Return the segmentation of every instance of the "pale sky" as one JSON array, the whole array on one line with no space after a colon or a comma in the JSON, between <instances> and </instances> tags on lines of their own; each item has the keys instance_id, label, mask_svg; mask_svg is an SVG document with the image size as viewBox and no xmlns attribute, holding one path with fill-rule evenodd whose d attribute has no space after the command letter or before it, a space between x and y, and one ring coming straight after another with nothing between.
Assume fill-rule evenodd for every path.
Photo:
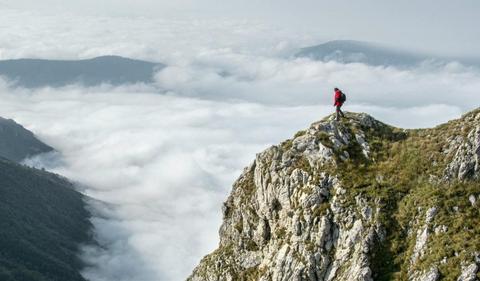
<instances>
[{"instance_id":1,"label":"pale sky","mask_svg":"<svg viewBox=\"0 0 480 281\"><path fill-rule=\"evenodd\" d=\"M0 7L54 14L65 13L75 13L85 15L120 16L127 17L148 17L186 19L215 19L254 20L304 33L312 34L325 40L336 39L352 39L378 42L406 48L413 48L430 52L466 56L477 56L480 48L480 17L480 0L449 1L445 0L394 1L388 0L366 0L362 1L344 0L333 1L321 0L265 0L261 1L247 0L177 0L173 1L159 0L81 0L0 0Z\"/></svg>"}]
</instances>

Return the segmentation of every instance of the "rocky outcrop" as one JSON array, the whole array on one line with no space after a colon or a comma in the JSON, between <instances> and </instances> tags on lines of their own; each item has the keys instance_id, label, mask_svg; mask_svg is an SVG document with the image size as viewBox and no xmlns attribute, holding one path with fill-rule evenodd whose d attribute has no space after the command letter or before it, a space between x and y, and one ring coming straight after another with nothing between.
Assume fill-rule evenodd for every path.
<instances>
[{"instance_id":1,"label":"rocky outcrop","mask_svg":"<svg viewBox=\"0 0 480 281\"><path fill-rule=\"evenodd\" d=\"M421 228L417 230L417 233L416 240L414 248L413 253L411 256L411 263L414 264L418 261L417 260L423 256L425 252L429 235L430 235L429 226L433 220L433 219L437 212L437 207L433 207L429 209L426 211L425 223Z\"/></svg>"},{"instance_id":2,"label":"rocky outcrop","mask_svg":"<svg viewBox=\"0 0 480 281\"><path fill-rule=\"evenodd\" d=\"M472 115L465 118L465 123L473 125L471 128L465 127L461 128L465 134L455 135L448 139L447 142L446 154L453 158L445 170L445 179L449 180L452 179L457 179L462 180L475 178L477 180L480 176L480 114Z\"/></svg>"},{"instance_id":3,"label":"rocky outcrop","mask_svg":"<svg viewBox=\"0 0 480 281\"><path fill-rule=\"evenodd\" d=\"M473 281L478 280L477 275L478 269L479 271L479 267L477 264L473 263L471 264L462 268L462 272L457 281Z\"/></svg>"},{"instance_id":4,"label":"rocky outcrop","mask_svg":"<svg viewBox=\"0 0 480 281\"><path fill-rule=\"evenodd\" d=\"M432 131L407 131L390 127L365 114L349 114L347 120L337 122L331 117L311 125L309 129L297 133L295 137L260 153L234 184L232 192L223 207L223 223L220 229L220 244L218 249L204 258L188 279L192 281L247 280L275 281L298 280L324 281L349 280L430 280L435 281L442 277L447 266L456 267L458 281L476 275L477 268L466 269L463 265L472 260L472 253L480 250L473 248L466 251L453 253L434 248L457 228L445 219L446 212L454 210L437 195L437 189L462 181L468 181L468 191L474 198L479 195L478 184L479 128L466 128L469 132L462 140L440 133L437 128ZM458 217L477 212L467 195L465 201L457 213ZM450 141L423 148L425 138L437 139L438 134ZM431 167L418 171L424 161L431 162ZM478 118L478 112L467 118ZM428 199L424 193L432 193ZM418 178L412 177L417 171ZM473 234L480 230L472 229Z\"/></svg>"},{"instance_id":5,"label":"rocky outcrop","mask_svg":"<svg viewBox=\"0 0 480 281\"><path fill-rule=\"evenodd\" d=\"M424 273L420 274L417 273L412 275L411 276L410 280L415 281L435 281L439 280L440 276L440 274L437 267L432 267L431 269Z\"/></svg>"}]
</instances>

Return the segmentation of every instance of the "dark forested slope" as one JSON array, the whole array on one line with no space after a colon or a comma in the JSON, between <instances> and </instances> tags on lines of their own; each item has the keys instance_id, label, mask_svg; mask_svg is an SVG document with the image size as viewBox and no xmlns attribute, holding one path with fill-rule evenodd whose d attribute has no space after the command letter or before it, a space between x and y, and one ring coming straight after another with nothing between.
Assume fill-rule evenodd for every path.
<instances>
[{"instance_id":1,"label":"dark forested slope","mask_svg":"<svg viewBox=\"0 0 480 281\"><path fill-rule=\"evenodd\" d=\"M65 179L50 173L22 166L2 158L0 164L0 280L4 281L23 280L27 281L46 280L84 280L78 272L82 265L77 256L79 244L89 241L90 223L88 219L89 215L85 207L82 196L72 188L72 184Z\"/></svg>"},{"instance_id":2,"label":"dark forested slope","mask_svg":"<svg viewBox=\"0 0 480 281\"><path fill-rule=\"evenodd\" d=\"M0 156L16 162L19 162L27 157L46 152L53 151L53 148L43 143L36 138L33 133L27 130L22 126L18 124L13 120L0 117Z\"/></svg>"}]
</instances>

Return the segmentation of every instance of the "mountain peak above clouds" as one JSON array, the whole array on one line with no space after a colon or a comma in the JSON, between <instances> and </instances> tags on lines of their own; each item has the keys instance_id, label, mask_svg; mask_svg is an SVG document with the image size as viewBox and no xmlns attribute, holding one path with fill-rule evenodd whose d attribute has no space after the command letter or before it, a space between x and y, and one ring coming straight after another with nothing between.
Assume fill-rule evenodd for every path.
<instances>
[{"instance_id":1,"label":"mountain peak above clouds","mask_svg":"<svg viewBox=\"0 0 480 281\"><path fill-rule=\"evenodd\" d=\"M366 114L347 113L348 118L338 122L331 116L313 124L290 139L259 153L234 184L232 192L224 205L219 247L201 261L188 280L318 280L322 281L421 280L475 280L480 266L480 228L478 223L480 196L480 108L460 118L431 129L405 130L387 125Z\"/></svg>"},{"instance_id":2,"label":"mountain peak above clouds","mask_svg":"<svg viewBox=\"0 0 480 281\"><path fill-rule=\"evenodd\" d=\"M341 63L362 63L374 66L392 66L404 68L418 66L425 62L435 63L441 65L455 61L467 65L480 66L480 60L473 58L463 58L445 57L404 50L386 46L380 44L351 40L334 40L318 45L302 48L295 55L295 57L306 57L315 60L328 62L329 61L335 61Z\"/></svg>"}]
</instances>

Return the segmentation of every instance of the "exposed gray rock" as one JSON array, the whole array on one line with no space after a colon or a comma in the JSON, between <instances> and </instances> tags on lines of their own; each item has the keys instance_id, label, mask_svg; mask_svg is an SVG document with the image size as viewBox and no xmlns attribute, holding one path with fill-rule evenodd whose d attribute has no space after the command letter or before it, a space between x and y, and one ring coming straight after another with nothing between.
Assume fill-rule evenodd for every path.
<instances>
[{"instance_id":1,"label":"exposed gray rock","mask_svg":"<svg viewBox=\"0 0 480 281\"><path fill-rule=\"evenodd\" d=\"M416 235L416 241L411 259L411 264L413 264L421 257L422 257L425 252L426 247L430 232L429 231L429 225L433 220L437 212L437 207L431 207L426 211L425 218L425 223L422 228L418 228Z\"/></svg>"},{"instance_id":2,"label":"exposed gray rock","mask_svg":"<svg viewBox=\"0 0 480 281\"><path fill-rule=\"evenodd\" d=\"M415 245L411 259L411 264L414 264L424 253L426 246L429 234L428 230L428 226L424 226L424 227L418 230L417 231L417 236Z\"/></svg>"},{"instance_id":3,"label":"exposed gray rock","mask_svg":"<svg viewBox=\"0 0 480 281\"><path fill-rule=\"evenodd\" d=\"M431 207L431 208L427 210L426 215L425 221L426 223L430 223L432 222L434 218L437 213L437 207Z\"/></svg>"},{"instance_id":4,"label":"exposed gray rock","mask_svg":"<svg viewBox=\"0 0 480 281\"><path fill-rule=\"evenodd\" d=\"M408 280L413 281L435 281L439 280L440 276L440 274L437 267L432 267L430 270L422 274L418 275L412 275L412 277Z\"/></svg>"},{"instance_id":5,"label":"exposed gray rock","mask_svg":"<svg viewBox=\"0 0 480 281\"><path fill-rule=\"evenodd\" d=\"M476 204L477 199L476 198L474 195L470 195L469 198L468 198L472 206L475 206Z\"/></svg>"},{"instance_id":6,"label":"exposed gray rock","mask_svg":"<svg viewBox=\"0 0 480 281\"><path fill-rule=\"evenodd\" d=\"M355 138L358 143L362 148L362 152L366 158L369 158L370 152L370 147L368 143L368 142L365 141L365 135L361 134L355 134Z\"/></svg>"},{"instance_id":7,"label":"exposed gray rock","mask_svg":"<svg viewBox=\"0 0 480 281\"><path fill-rule=\"evenodd\" d=\"M447 180L455 179L462 180L476 178L477 180L480 176L480 113L477 114L471 116L470 115L466 121L471 122L476 125L467 135L466 137L458 136L450 140L448 146L445 150L445 153L454 157L448 165L444 173L444 178Z\"/></svg>"},{"instance_id":8,"label":"exposed gray rock","mask_svg":"<svg viewBox=\"0 0 480 281\"><path fill-rule=\"evenodd\" d=\"M478 265L474 263L471 264L463 267L462 270L461 274L457 280L458 281L473 281L477 280Z\"/></svg>"},{"instance_id":9,"label":"exposed gray rock","mask_svg":"<svg viewBox=\"0 0 480 281\"><path fill-rule=\"evenodd\" d=\"M448 231L448 227L444 225L439 225L441 226L437 226L434 231L436 235L437 234L444 233Z\"/></svg>"}]
</instances>

